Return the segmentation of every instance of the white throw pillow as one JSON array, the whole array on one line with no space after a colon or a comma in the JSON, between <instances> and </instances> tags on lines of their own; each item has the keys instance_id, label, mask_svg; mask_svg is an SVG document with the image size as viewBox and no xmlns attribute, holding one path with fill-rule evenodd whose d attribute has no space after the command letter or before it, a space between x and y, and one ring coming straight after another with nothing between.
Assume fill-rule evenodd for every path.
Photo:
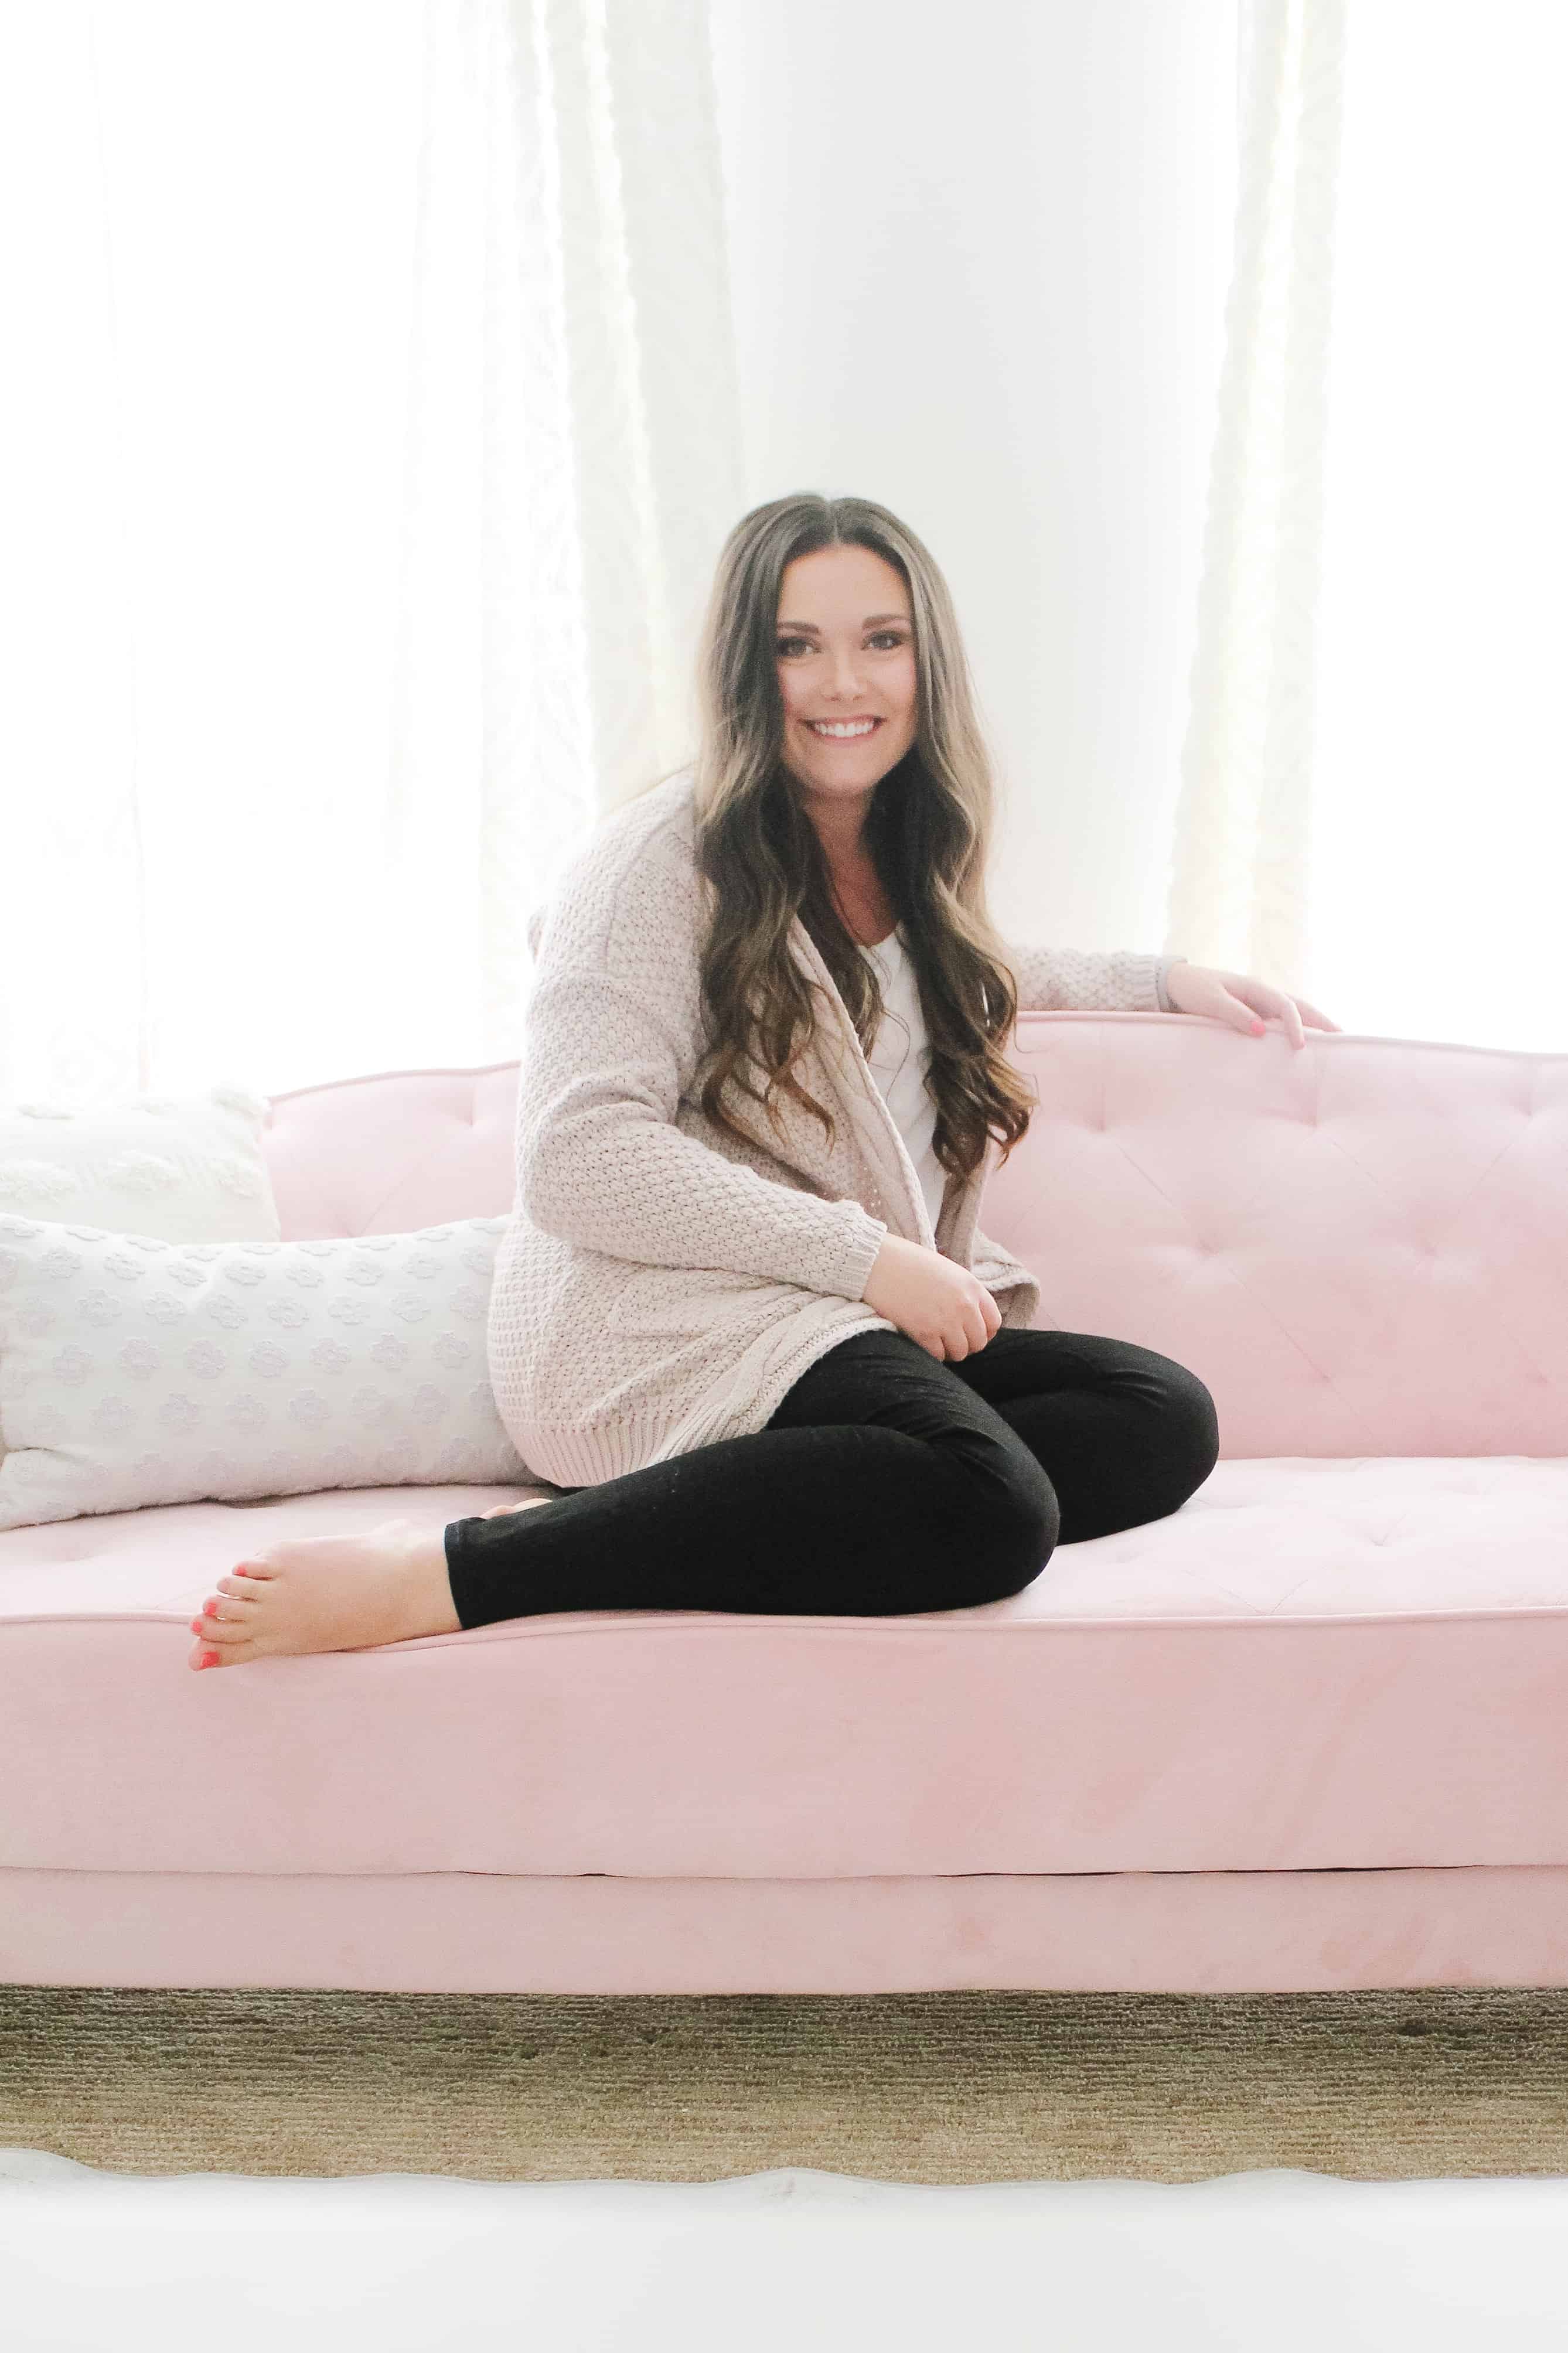
<instances>
[{"instance_id":1,"label":"white throw pillow","mask_svg":"<svg viewBox=\"0 0 1568 2353\"><path fill-rule=\"evenodd\" d=\"M269 1115L269 1100L227 1082L189 1096L145 1095L78 1106L49 1101L0 1106L0 1213L185 1242L278 1241L281 1227L260 1137Z\"/></svg>"},{"instance_id":2,"label":"white throw pillow","mask_svg":"<svg viewBox=\"0 0 1568 2353\"><path fill-rule=\"evenodd\" d=\"M508 1218L470 1219L409 1233L287 1242L173 1243L143 1235L0 1213L0 1530L196 1500L237 1501L364 1486L529 1483L532 1478L498 1419L487 1366L487 1319L495 1254Z\"/></svg>"},{"instance_id":3,"label":"white throw pillow","mask_svg":"<svg viewBox=\"0 0 1568 2353\"><path fill-rule=\"evenodd\" d=\"M167 1241L276 1241L281 1229L260 1139L270 1108L268 1099L228 1081L194 1094L132 1096L82 1104L41 1100L0 1108L0 1213L159 1237Z\"/></svg>"}]
</instances>

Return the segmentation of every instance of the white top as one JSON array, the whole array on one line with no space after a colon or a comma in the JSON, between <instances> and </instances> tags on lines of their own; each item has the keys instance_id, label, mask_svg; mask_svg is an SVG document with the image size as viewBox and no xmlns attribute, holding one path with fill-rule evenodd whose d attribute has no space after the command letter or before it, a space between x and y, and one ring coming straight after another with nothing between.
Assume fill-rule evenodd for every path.
<instances>
[{"instance_id":1,"label":"white top","mask_svg":"<svg viewBox=\"0 0 1568 2353\"><path fill-rule=\"evenodd\" d=\"M947 1177L932 1149L937 1110L923 1083L930 1057L916 975L898 926L886 941L862 949L877 972L885 1009L868 1060L873 1076L906 1146L923 1190L934 1229L942 1207Z\"/></svg>"}]
</instances>

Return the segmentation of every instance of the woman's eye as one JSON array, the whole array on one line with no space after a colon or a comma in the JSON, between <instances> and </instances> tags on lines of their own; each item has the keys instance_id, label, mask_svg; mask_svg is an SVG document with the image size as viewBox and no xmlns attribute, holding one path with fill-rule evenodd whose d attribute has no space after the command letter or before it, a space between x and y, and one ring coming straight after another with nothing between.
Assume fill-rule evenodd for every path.
<instances>
[{"instance_id":1,"label":"woman's eye","mask_svg":"<svg viewBox=\"0 0 1568 2353\"><path fill-rule=\"evenodd\" d=\"M904 642L903 633L892 630L875 632L870 641L874 644L880 639L888 641L891 647L895 648ZM797 636L778 640L777 650L780 656L787 656L793 646L802 645L809 647L809 641Z\"/></svg>"}]
</instances>

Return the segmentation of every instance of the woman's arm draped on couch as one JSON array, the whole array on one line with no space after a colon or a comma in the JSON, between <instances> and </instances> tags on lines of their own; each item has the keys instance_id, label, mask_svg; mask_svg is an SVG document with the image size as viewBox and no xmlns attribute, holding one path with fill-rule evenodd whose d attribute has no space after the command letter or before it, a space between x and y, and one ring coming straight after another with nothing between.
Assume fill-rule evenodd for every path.
<instances>
[{"instance_id":1,"label":"woman's arm draped on couch","mask_svg":"<svg viewBox=\"0 0 1568 2353\"><path fill-rule=\"evenodd\" d=\"M1171 965L1187 960L1178 956L1158 956L1132 951L1093 952L1009 943L1007 958L1019 985L1018 1011L1172 1011L1164 986L1165 976Z\"/></svg>"}]
</instances>

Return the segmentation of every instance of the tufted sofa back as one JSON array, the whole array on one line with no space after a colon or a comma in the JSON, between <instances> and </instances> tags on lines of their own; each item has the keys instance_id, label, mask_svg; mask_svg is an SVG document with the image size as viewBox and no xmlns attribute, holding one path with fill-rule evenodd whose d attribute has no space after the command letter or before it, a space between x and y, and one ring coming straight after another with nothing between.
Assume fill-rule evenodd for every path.
<instances>
[{"instance_id":1,"label":"tufted sofa back","mask_svg":"<svg viewBox=\"0 0 1568 2353\"><path fill-rule=\"evenodd\" d=\"M1030 1266L1043 1284L1039 1324L1134 1339L1192 1367L1215 1394L1224 1457L1568 1455L1568 1056L1314 1031L1298 1053L1276 1029L1256 1039L1209 1019L1172 1015L1059 1013L1020 1018L1016 1061L1036 1082L1040 1103L1025 1138L991 1181L980 1213L983 1230ZM517 1062L473 1070L388 1072L275 1096L264 1141L285 1239L390 1232L512 1208Z\"/></svg>"}]
</instances>

